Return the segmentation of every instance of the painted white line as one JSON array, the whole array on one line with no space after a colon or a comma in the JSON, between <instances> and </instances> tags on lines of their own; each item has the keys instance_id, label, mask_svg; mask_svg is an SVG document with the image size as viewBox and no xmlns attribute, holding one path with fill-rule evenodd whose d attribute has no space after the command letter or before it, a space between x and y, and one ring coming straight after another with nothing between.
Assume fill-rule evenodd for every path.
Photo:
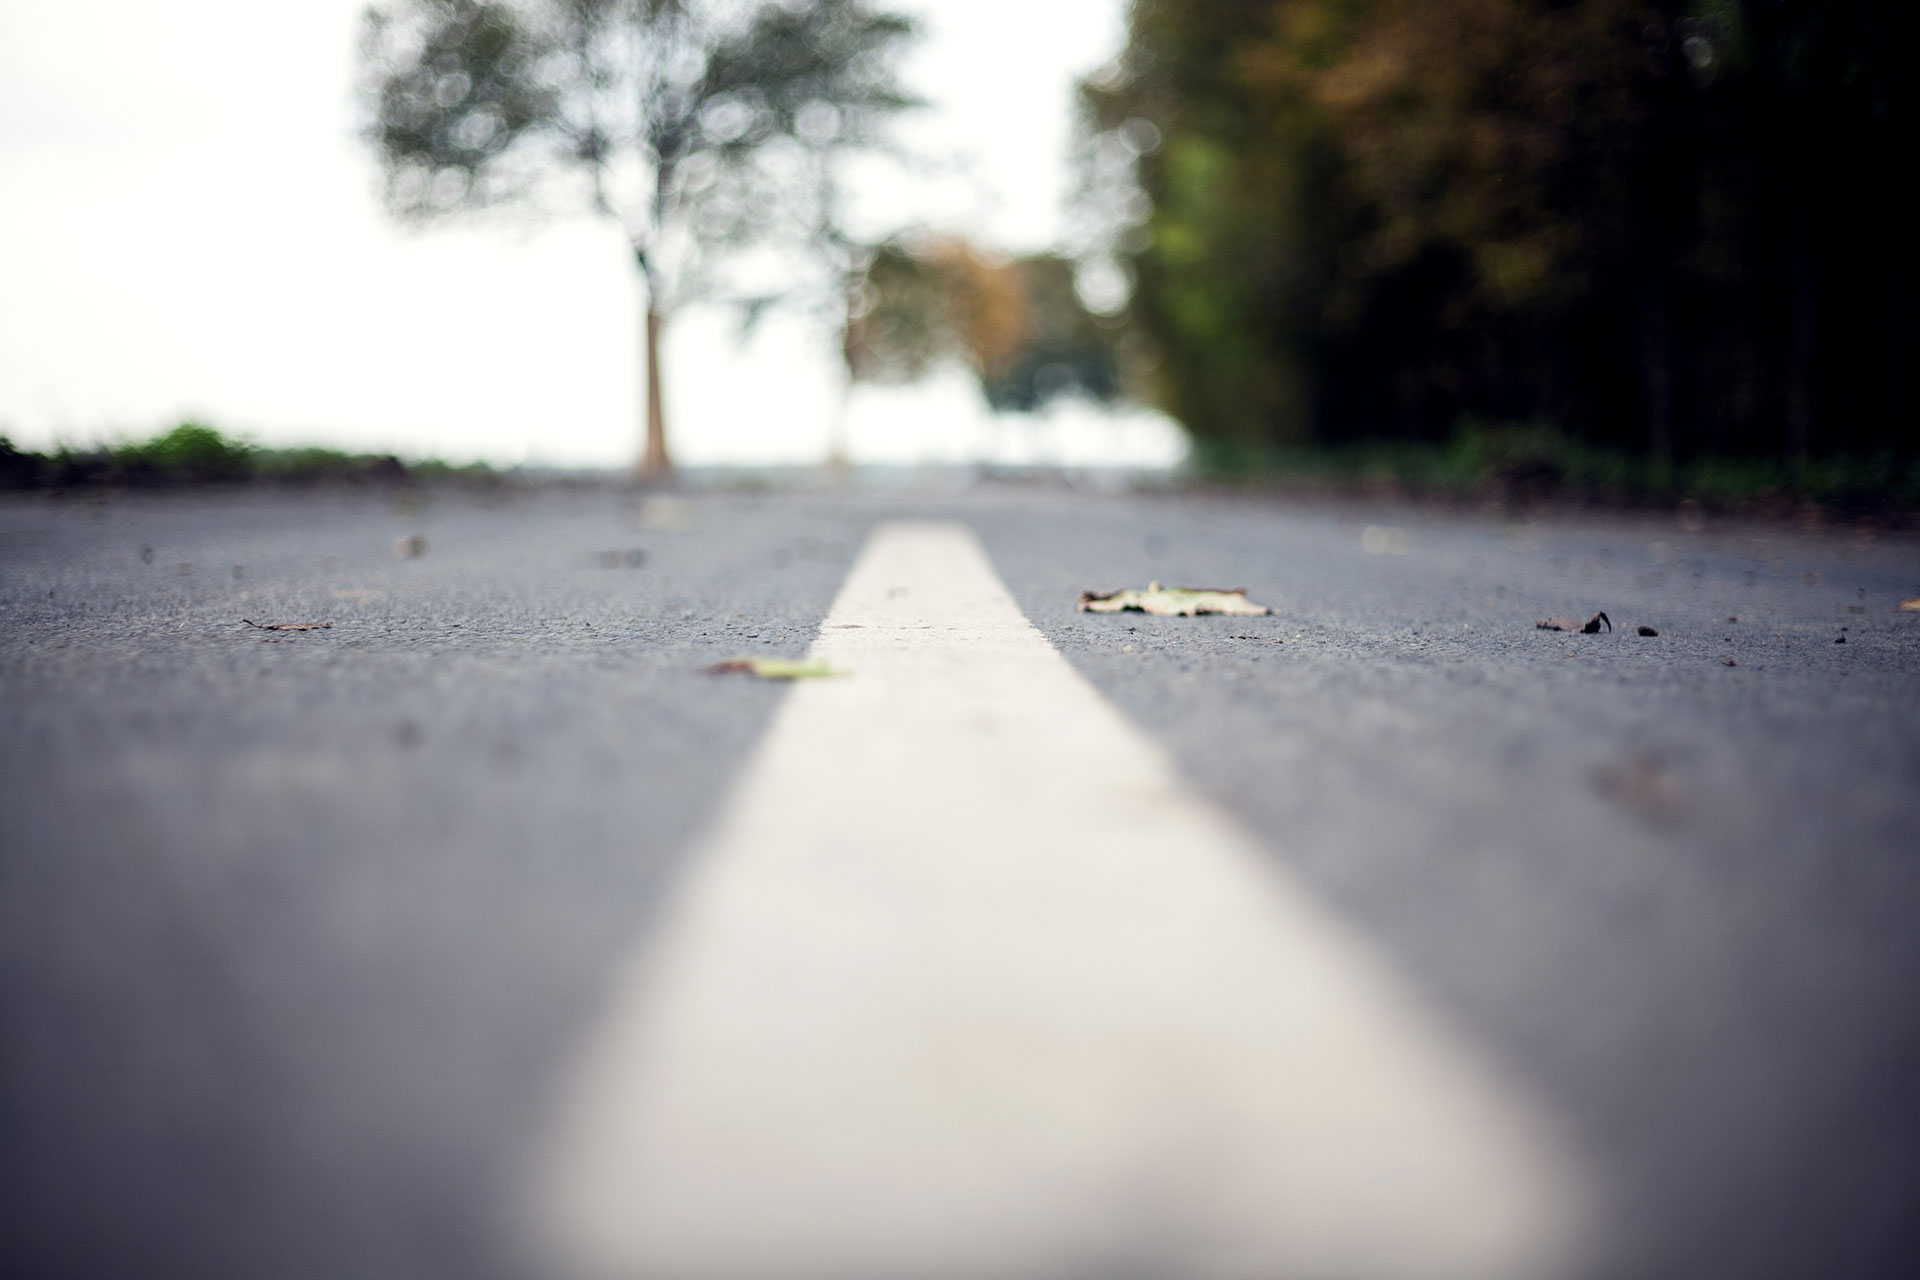
<instances>
[{"instance_id":1,"label":"painted white line","mask_svg":"<svg viewBox=\"0 0 1920 1280\"><path fill-rule=\"evenodd\" d=\"M1280 873L1251 837L1182 783L1166 758L1085 683L1021 614L969 532L955 525L895 524L877 529L832 609L813 653L854 674L792 689L666 924L623 981L566 1097L533 1197L549 1268L593 1280L1019 1280L1061 1277L1543 1279L1568 1263L1586 1202L1581 1177L1537 1109L1428 1011L1365 944Z\"/></svg>"}]
</instances>

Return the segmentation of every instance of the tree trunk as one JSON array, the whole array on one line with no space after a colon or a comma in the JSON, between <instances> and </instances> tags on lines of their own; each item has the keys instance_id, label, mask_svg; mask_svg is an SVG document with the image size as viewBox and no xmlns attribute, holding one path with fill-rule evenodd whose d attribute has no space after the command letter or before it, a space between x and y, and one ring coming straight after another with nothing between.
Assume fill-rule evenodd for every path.
<instances>
[{"instance_id":1,"label":"tree trunk","mask_svg":"<svg viewBox=\"0 0 1920 1280\"><path fill-rule=\"evenodd\" d=\"M663 317L649 299L645 321L646 399L647 422L645 447L639 470L640 478L650 480L664 479L672 470L666 444L660 374L660 339Z\"/></svg>"},{"instance_id":2,"label":"tree trunk","mask_svg":"<svg viewBox=\"0 0 1920 1280\"><path fill-rule=\"evenodd\" d=\"M1648 447L1650 455L1659 462L1671 463L1673 458L1671 349L1666 291L1663 285L1655 284L1647 288L1642 327L1642 353L1646 408Z\"/></svg>"},{"instance_id":3,"label":"tree trunk","mask_svg":"<svg viewBox=\"0 0 1920 1280\"><path fill-rule=\"evenodd\" d=\"M828 423L828 444L825 468L828 480L837 487L845 484L850 476L851 468L848 443L850 406L853 378L849 370L842 383L837 405L831 410Z\"/></svg>"},{"instance_id":4,"label":"tree trunk","mask_svg":"<svg viewBox=\"0 0 1920 1280\"><path fill-rule=\"evenodd\" d=\"M1795 209L1792 251L1792 329L1786 402L1789 456L1796 467L1804 466L1810 455L1813 438L1817 262L1810 213L1803 207Z\"/></svg>"},{"instance_id":5,"label":"tree trunk","mask_svg":"<svg viewBox=\"0 0 1920 1280\"><path fill-rule=\"evenodd\" d=\"M856 380L858 342L853 290L849 288L841 335L841 371L843 375L838 402L829 419L825 472L828 482L836 487L844 487L851 475L849 444L851 398Z\"/></svg>"},{"instance_id":6,"label":"tree trunk","mask_svg":"<svg viewBox=\"0 0 1920 1280\"><path fill-rule=\"evenodd\" d=\"M1896 260L1887 274L1881 330L1881 364L1880 427L1877 437L1878 448L1887 451L1914 451L1920 447L1920 439L1913 439L1907 416L1908 370L1915 348L1910 336L1914 308L1913 303L1914 282L1911 268L1906 261Z\"/></svg>"}]
</instances>

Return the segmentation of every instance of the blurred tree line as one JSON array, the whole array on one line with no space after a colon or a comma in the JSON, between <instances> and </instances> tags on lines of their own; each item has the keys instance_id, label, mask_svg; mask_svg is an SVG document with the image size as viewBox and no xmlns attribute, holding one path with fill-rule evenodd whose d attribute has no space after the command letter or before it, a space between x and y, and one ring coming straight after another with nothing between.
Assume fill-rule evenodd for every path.
<instances>
[{"instance_id":1,"label":"blurred tree line","mask_svg":"<svg viewBox=\"0 0 1920 1280\"><path fill-rule=\"evenodd\" d=\"M1134 0L1124 55L1082 88L1089 127L1084 189L1111 263L1131 275L1130 329L1150 346L1146 390L1216 452L1373 440L1440 440L1469 419L1546 423L1588 444L1636 449L1661 462L1703 455L1778 457L1917 452L1910 370L1919 354L1912 198L1900 177L1917 148L1911 66L1919 9L1907 0Z\"/></svg>"},{"instance_id":2,"label":"blurred tree line","mask_svg":"<svg viewBox=\"0 0 1920 1280\"><path fill-rule=\"evenodd\" d=\"M902 384L919 378L941 361L957 361L975 377L989 406L998 412L1033 412L1059 396L1074 394L1109 403L1120 395L1117 322L1090 311L1078 295L1075 264L1062 255L1047 253L1012 256L996 253L953 235L929 234L891 238L864 256L849 292L843 351L851 381Z\"/></svg>"}]
</instances>

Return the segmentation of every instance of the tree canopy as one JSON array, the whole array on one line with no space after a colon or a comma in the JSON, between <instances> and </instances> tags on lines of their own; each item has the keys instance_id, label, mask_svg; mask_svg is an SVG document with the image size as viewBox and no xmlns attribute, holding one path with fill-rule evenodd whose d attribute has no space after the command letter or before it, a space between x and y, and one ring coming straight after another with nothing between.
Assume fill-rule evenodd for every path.
<instances>
[{"instance_id":1,"label":"tree canopy","mask_svg":"<svg viewBox=\"0 0 1920 1280\"><path fill-rule=\"evenodd\" d=\"M913 102L897 81L895 57L915 32L911 20L861 0L385 0L366 11L363 46L370 138L383 163L387 206L401 219L429 220L510 206L541 212L591 211L621 223L646 286L649 386L648 467L667 466L657 362L660 324L679 304L702 298L764 304L780 287L768 280L770 254L746 255L744 249L834 252L840 247L833 161L848 150L883 147L888 119Z\"/></svg>"},{"instance_id":2,"label":"tree canopy","mask_svg":"<svg viewBox=\"0 0 1920 1280\"><path fill-rule=\"evenodd\" d=\"M1120 393L1117 333L1077 296L1074 264L1058 254L999 255L950 234L892 239L867 255L850 292L844 354L853 381L900 382L918 378L943 359L960 362L975 376L989 405L997 411L1033 411L1058 396L1077 393L1099 400L1112 400Z\"/></svg>"},{"instance_id":3,"label":"tree canopy","mask_svg":"<svg viewBox=\"0 0 1920 1280\"><path fill-rule=\"evenodd\" d=\"M1229 449L1371 438L1436 439L1465 417L1548 422L1572 434L1669 458L1703 451L1778 455L1917 450L1907 371L1919 355L1910 197L1897 175L1917 142L1909 51L1920 17L1896 0L1134 0L1124 56L1084 87L1090 196L1136 283L1130 319L1157 354L1156 397L1205 441Z\"/></svg>"}]
</instances>

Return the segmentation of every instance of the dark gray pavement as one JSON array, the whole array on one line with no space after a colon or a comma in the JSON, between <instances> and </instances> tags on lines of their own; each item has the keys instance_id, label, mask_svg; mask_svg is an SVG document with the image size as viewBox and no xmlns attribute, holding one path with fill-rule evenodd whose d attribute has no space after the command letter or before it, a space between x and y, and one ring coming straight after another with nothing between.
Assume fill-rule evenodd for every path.
<instances>
[{"instance_id":1,"label":"dark gray pavement","mask_svg":"<svg viewBox=\"0 0 1920 1280\"><path fill-rule=\"evenodd\" d=\"M482 1277L506 1273L498 1210L569 1053L782 694L778 687L700 674L723 656L802 653L873 520L892 515L957 517L973 525L1027 614L1079 669L1461 1025L1560 1111L1609 1198L1599 1276L1894 1276L1920 1273L1920 616L1894 607L1920 591L1920 542L1635 516L1508 522L1481 515L1013 490L925 498L692 494L678 510L585 490L495 500L232 496L0 502L0 1244L9 1275ZM1076 614L1075 593L1154 580L1249 587L1276 618L1172 620ZM1535 617L1602 610L1619 630L1590 637L1534 631ZM321 633L260 633L239 619L334 622ZM393 542L418 532L426 554L399 560Z\"/></svg>"}]
</instances>

